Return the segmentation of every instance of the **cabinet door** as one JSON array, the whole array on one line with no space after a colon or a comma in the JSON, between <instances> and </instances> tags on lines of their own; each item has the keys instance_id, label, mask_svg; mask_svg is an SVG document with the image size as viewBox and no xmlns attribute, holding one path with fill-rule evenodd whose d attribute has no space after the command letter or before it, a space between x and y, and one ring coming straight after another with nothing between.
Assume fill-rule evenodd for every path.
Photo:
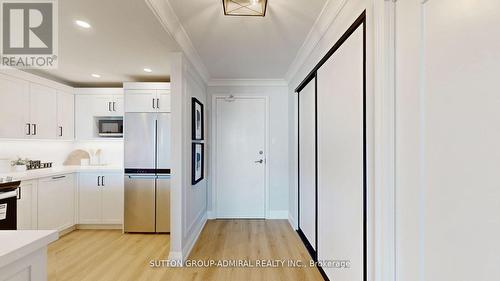
<instances>
[{"instance_id":1,"label":"cabinet door","mask_svg":"<svg viewBox=\"0 0 500 281\"><path fill-rule=\"evenodd\" d=\"M58 201L60 205L59 211L61 214L59 218L59 230L63 230L74 225L75 225L75 185L74 174L67 174L69 175L59 176L63 178L55 181L58 188L59 195L58 199L61 201Z\"/></svg>"},{"instance_id":2,"label":"cabinet door","mask_svg":"<svg viewBox=\"0 0 500 281\"><path fill-rule=\"evenodd\" d=\"M123 116L124 112L124 97L122 96L115 96L113 101L112 108L112 115L115 116Z\"/></svg>"},{"instance_id":3,"label":"cabinet door","mask_svg":"<svg viewBox=\"0 0 500 281\"><path fill-rule=\"evenodd\" d=\"M97 224L101 222L101 199L100 188L98 181L100 181L100 174L88 173L81 173L79 176L79 224Z\"/></svg>"},{"instance_id":4,"label":"cabinet door","mask_svg":"<svg viewBox=\"0 0 500 281\"><path fill-rule=\"evenodd\" d=\"M52 139L56 138L57 118L57 95L56 90L48 87L32 83L30 85L30 120L32 124L31 133L31 137L39 139Z\"/></svg>"},{"instance_id":5,"label":"cabinet door","mask_svg":"<svg viewBox=\"0 0 500 281\"><path fill-rule=\"evenodd\" d=\"M70 140L74 138L74 98L73 94L59 91L57 93L57 129L56 134L59 139L65 139Z\"/></svg>"},{"instance_id":6,"label":"cabinet door","mask_svg":"<svg viewBox=\"0 0 500 281\"><path fill-rule=\"evenodd\" d=\"M122 224L123 222L123 176L122 174L103 174L103 185L101 189L102 207L102 224Z\"/></svg>"},{"instance_id":7,"label":"cabinet door","mask_svg":"<svg viewBox=\"0 0 500 281\"><path fill-rule=\"evenodd\" d=\"M20 194L18 195L17 208L17 230L37 230L37 214L36 185L36 181L24 181L20 186L19 190Z\"/></svg>"},{"instance_id":8,"label":"cabinet door","mask_svg":"<svg viewBox=\"0 0 500 281\"><path fill-rule=\"evenodd\" d=\"M125 112L134 112L138 113L143 112L157 112L157 97L156 90L126 90L125 93Z\"/></svg>"},{"instance_id":9,"label":"cabinet door","mask_svg":"<svg viewBox=\"0 0 500 281\"><path fill-rule=\"evenodd\" d=\"M3 107L0 111L0 138L22 138L27 137L29 118L29 84L24 81L16 79L6 75L0 74L0 103Z\"/></svg>"},{"instance_id":10,"label":"cabinet door","mask_svg":"<svg viewBox=\"0 0 500 281\"><path fill-rule=\"evenodd\" d=\"M107 95L103 96L93 95L92 98L92 106L93 116L114 116L118 115L113 110L113 102L115 102L115 96L111 95Z\"/></svg>"},{"instance_id":11,"label":"cabinet door","mask_svg":"<svg viewBox=\"0 0 500 281\"><path fill-rule=\"evenodd\" d=\"M158 90L157 92L157 96L159 103L157 107L159 112L171 112L171 105L170 90Z\"/></svg>"},{"instance_id":12,"label":"cabinet door","mask_svg":"<svg viewBox=\"0 0 500 281\"><path fill-rule=\"evenodd\" d=\"M53 229L61 231L74 225L74 182L72 174L67 174L65 175L55 176L47 178L41 179L38 182L38 229L42 230Z\"/></svg>"}]
</instances>

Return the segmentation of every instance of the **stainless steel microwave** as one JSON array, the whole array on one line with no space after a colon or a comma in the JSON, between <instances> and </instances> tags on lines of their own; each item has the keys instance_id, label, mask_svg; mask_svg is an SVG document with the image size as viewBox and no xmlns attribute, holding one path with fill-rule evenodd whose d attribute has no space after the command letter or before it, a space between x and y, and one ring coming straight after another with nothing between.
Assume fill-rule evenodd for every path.
<instances>
[{"instance_id":1,"label":"stainless steel microwave","mask_svg":"<svg viewBox=\"0 0 500 281\"><path fill-rule=\"evenodd\" d=\"M123 137L123 118L101 118L103 119L98 119L98 135L101 137Z\"/></svg>"}]
</instances>

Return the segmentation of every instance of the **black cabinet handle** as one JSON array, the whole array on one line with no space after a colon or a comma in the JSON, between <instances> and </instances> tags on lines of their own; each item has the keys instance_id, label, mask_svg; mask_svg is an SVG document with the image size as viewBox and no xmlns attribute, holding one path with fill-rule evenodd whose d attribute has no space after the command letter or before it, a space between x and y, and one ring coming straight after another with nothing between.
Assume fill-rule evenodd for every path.
<instances>
[{"instance_id":1,"label":"black cabinet handle","mask_svg":"<svg viewBox=\"0 0 500 281\"><path fill-rule=\"evenodd\" d=\"M31 124L30 123L26 123L27 129L28 129L26 135L31 135Z\"/></svg>"},{"instance_id":2,"label":"black cabinet handle","mask_svg":"<svg viewBox=\"0 0 500 281\"><path fill-rule=\"evenodd\" d=\"M115 106L116 102L113 102L113 106L112 107L114 112L116 112Z\"/></svg>"},{"instance_id":3,"label":"black cabinet handle","mask_svg":"<svg viewBox=\"0 0 500 281\"><path fill-rule=\"evenodd\" d=\"M17 200L21 200L21 186L19 186L17 192L18 190L18 195Z\"/></svg>"},{"instance_id":4,"label":"black cabinet handle","mask_svg":"<svg viewBox=\"0 0 500 281\"><path fill-rule=\"evenodd\" d=\"M104 180L105 176L102 176L101 179L101 186L105 186Z\"/></svg>"},{"instance_id":5,"label":"black cabinet handle","mask_svg":"<svg viewBox=\"0 0 500 281\"><path fill-rule=\"evenodd\" d=\"M152 108L155 109L155 100L153 97L152 102Z\"/></svg>"},{"instance_id":6,"label":"black cabinet handle","mask_svg":"<svg viewBox=\"0 0 500 281\"><path fill-rule=\"evenodd\" d=\"M160 109L159 102L159 98L155 99L157 100L157 109Z\"/></svg>"},{"instance_id":7,"label":"black cabinet handle","mask_svg":"<svg viewBox=\"0 0 500 281\"><path fill-rule=\"evenodd\" d=\"M53 180L61 179L67 177L65 176L55 176L57 177L52 177Z\"/></svg>"},{"instance_id":8,"label":"black cabinet handle","mask_svg":"<svg viewBox=\"0 0 500 281\"><path fill-rule=\"evenodd\" d=\"M112 111L111 108L111 102L108 102L108 111L112 112L110 111Z\"/></svg>"},{"instance_id":9,"label":"black cabinet handle","mask_svg":"<svg viewBox=\"0 0 500 281\"><path fill-rule=\"evenodd\" d=\"M60 131L59 136L62 137L63 135L63 127L61 126L59 126Z\"/></svg>"},{"instance_id":10,"label":"black cabinet handle","mask_svg":"<svg viewBox=\"0 0 500 281\"><path fill-rule=\"evenodd\" d=\"M100 183L100 177L102 176L98 176L97 179L97 185L100 186L101 186Z\"/></svg>"},{"instance_id":11,"label":"black cabinet handle","mask_svg":"<svg viewBox=\"0 0 500 281\"><path fill-rule=\"evenodd\" d=\"M33 135L37 135L37 124L32 124L33 126Z\"/></svg>"}]
</instances>

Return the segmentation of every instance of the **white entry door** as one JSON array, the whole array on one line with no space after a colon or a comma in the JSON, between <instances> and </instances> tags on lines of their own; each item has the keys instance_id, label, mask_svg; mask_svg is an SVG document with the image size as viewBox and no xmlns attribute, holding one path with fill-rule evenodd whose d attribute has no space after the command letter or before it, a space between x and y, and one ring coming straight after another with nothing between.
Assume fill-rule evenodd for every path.
<instances>
[{"instance_id":1,"label":"white entry door","mask_svg":"<svg viewBox=\"0 0 500 281\"><path fill-rule=\"evenodd\" d=\"M265 218L266 206L266 98L237 98L231 99L217 98L216 103L216 180L215 184L216 194L216 209L218 218Z\"/></svg>"}]
</instances>

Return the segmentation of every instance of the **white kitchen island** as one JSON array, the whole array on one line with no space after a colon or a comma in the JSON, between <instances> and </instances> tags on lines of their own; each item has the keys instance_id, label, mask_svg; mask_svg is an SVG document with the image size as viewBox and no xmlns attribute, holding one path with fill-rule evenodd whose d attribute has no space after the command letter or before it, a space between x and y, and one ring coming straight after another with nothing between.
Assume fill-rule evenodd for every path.
<instances>
[{"instance_id":1,"label":"white kitchen island","mask_svg":"<svg viewBox=\"0 0 500 281\"><path fill-rule=\"evenodd\" d=\"M25 281L29 280L36 281L40 281L47 280L47 245L58 239L58 232L54 230L29 230L25 231L0 231L0 281Z\"/></svg>"}]
</instances>

